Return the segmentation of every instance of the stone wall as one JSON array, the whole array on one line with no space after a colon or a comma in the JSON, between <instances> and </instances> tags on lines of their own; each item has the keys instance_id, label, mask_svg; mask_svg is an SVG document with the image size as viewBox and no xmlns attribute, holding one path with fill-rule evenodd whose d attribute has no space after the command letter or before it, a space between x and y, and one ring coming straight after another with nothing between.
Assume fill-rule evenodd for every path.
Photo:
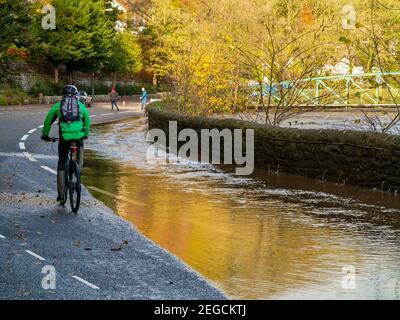
<instances>
[{"instance_id":1,"label":"stone wall","mask_svg":"<svg viewBox=\"0 0 400 320\"><path fill-rule=\"evenodd\" d=\"M178 121L178 130L185 128L191 128L197 130L215 128L221 130L227 128L232 130L238 128L255 130L255 165L274 171L281 171L322 180L327 180L342 184L348 184L394 192L400 191L400 137L392 135L368 132L329 130L313 130L276 127L237 120L222 119L188 116L164 112L151 106L148 111L149 121L149 128L159 128L167 132L169 121Z\"/></svg>"}]
</instances>

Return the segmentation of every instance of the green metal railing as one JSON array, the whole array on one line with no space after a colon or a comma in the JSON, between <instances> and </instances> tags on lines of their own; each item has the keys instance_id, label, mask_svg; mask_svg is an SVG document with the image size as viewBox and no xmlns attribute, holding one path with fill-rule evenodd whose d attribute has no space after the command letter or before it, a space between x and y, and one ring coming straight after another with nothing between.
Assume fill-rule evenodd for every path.
<instances>
[{"instance_id":1,"label":"green metal railing","mask_svg":"<svg viewBox=\"0 0 400 320\"><path fill-rule=\"evenodd\" d=\"M400 72L388 72L368 73L345 75L325 76L312 78L308 78L291 81L284 81L274 86L265 85L265 89L264 96L271 94L271 96L277 103L282 100L279 93L286 90L290 90L303 98L298 100L296 104L300 105L321 106L326 106L330 105L337 106L397 106L400 102ZM365 85L365 79L373 79L375 84L371 85L371 80ZM395 81L390 81L390 78L394 79L395 77L399 79Z\"/></svg>"}]
</instances>

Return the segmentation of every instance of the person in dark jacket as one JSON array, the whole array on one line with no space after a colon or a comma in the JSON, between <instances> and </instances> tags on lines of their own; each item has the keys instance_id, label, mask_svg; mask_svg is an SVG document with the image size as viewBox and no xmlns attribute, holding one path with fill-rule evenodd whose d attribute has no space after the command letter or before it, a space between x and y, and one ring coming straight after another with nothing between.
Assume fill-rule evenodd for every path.
<instances>
[{"instance_id":1,"label":"person in dark jacket","mask_svg":"<svg viewBox=\"0 0 400 320\"><path fill-rule=\"evenodd\" d=\"M112 109L113 111L114 109L114 105L116 109L118 111L119 111L118 104L117 106L118 97L119 97L118 93L115 88L115 86L113 86L111 91L109 95L111 103Z\"/></svg>"}]
</instances>

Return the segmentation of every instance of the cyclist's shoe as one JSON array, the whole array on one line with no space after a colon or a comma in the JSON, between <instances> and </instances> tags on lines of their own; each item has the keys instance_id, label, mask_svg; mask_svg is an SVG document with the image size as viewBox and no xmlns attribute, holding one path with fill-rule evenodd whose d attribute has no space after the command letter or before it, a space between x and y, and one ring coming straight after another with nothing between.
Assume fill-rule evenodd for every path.
<instances>
[{"instance_id":1,"label":"cyclist's shoe","mask_svg":"<svg viewBox=\"0 0 400 320\"><path fill-rule=\"evenodd\" d=\"M64 205L65 201L63 197L62 196L58 196L57 199L57 203L60 205Z\"/></svg>"}]
</instances>

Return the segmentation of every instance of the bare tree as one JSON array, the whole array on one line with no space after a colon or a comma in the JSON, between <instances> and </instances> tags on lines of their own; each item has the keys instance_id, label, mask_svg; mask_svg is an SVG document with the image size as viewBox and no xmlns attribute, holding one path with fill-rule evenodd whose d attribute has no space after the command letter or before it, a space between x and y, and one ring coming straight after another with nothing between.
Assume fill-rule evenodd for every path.
<instances>
[{"instance_id":1,"label":"bare tree","mask_svg":"<svg viewBox=\"0 0 400 320\"><path fill-rule=\"evenodd\" d=\"M248 120L261 121L271 125L279 125L284 121L309 110L309 106L320 105L324 95L317 97L312 93L314 83L310 79L318 73L326 62L327 53L334 44L326 35L333 22L325 19L318 20L311 9L307 8L307 24L301 18L305 7L301 8L290 15L279 17L275 11L269 11L251 23L256 25L252 27L252 37L246 40L251 44L244 44L238 40L235 46L242 56L241 62L249 69L256 83L255 88L256 101L245 107L240 116Z\"/></svg>"},{"instance_id":2,"label":"bare tree","mask_svg":"<svg viewBox=\"0 0 400 320\"><path fill-rule=\"evenodd\" d=\"M395 71L399 69L400 55L399 44L400 30L398 27L400 20L400 6L395 6L393 1L375 0L369 0L368 5L369 12L361 27L356 30L362 41L355 42L360 54L366 55L371 66L375 66L379 71L380 75L375 86L384 88L389 96L391 104L391 110L382 112L376 112L376 110L362 111L360 124L367 130L380 132L384 133L393 132L395 128L400 123L400 108L399 99L400 77L387 72L388 71Z\"/></svg>"}]
</instances>

